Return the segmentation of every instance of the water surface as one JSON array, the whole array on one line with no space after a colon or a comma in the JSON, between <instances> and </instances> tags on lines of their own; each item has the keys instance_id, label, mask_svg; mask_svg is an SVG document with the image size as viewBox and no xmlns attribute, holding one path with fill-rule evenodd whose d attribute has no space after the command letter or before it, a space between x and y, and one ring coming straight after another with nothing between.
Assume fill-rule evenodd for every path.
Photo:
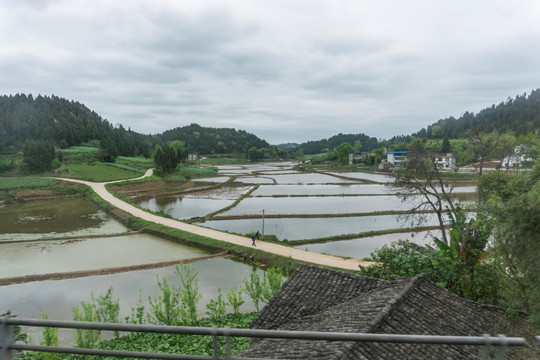
<instances>
[{"instance_id":1,"label":"water surface","mask_svg":"<svg viewBox=\"0 0 540 360\"><path fill-rule=\"evenodd\" d=\"M412 198L409 203L403 203L397 196L366 196L352 197L348 196L346 197L304 197L292 198L286 197L280 198L262 197L247 198L242 201L235 207L223 213L222 215L237 215L260 214L264 209L267 214L332 214L355 213L363 213L379 211L406 211L410 209L414 206L414 202Z\"/></svg>"},{"instance_id":2,"label":"water surface","mask_svg":"<svg viewBox=\"0 0 540 360\"><path fill-rule=\"evenodd\" d=\"M46 237L57 237L119 233L129 231L126 227L109 216L92 203L80 198L71 199L53 200L6 205L0 208L0 240L7 240L30 239Z\"/></svg>"},{"instance_id":3,"label":"water surface","mask_svg":"<svg viewBox=\"0 0 540 360\"><path fill-rule=\"evenodd\" d=\"M12 313L20 317L31 318L41 318L42 311L52 319L59 320L72 320L72 307L80 307L81 301L89 302L91 292L96 296L104 294L112 286L114 299L119 299L120 307L120 320L131 314L131 309L135 307L140 298L147 309L149 304L148 297L158 295L157 277L167 279L170 285L178 286L175 271L176 266L162 268L74 279L45 281L5 286L0 286L0 314L11 308ZM228 288L240 289L243 279L248 278L250 272L254 271L254 267L226 258L216 258L189 264L198 274L197 279L202 298L198 304L199 313L203 316L206 310L205 306L209 301L217 296L218 289L222 289L222 294L226 297L226 292ZM241 312L255 311L250 297L243 293L245 303L240 308ZM64 343L73 341L72 331L66 331L60 335ZM39 341L41 331L33 331L29 334Z\"/></svg>"},{"instance_id":4,"label":"water surface","mask_svg":"<svg viewBox=\"0 0 540 360\"><path fill-rule=\"evenodd\" d=\"M235 201L224 199L215 199L193 198L183 197L185 198L175 197L158 197L138 198L136 201L138 205L145 209L152 211L162 211L176 219L189 219L193 217L203 216L231 205Z\"/></svg>"},{"instance_id":5,"label":"water surface","mask_svg":"<svg viewBox=\"0 0 540 360\"><path fill-rule=\"evenodd\" d=\"M372 252L385 245L389 245L393 242L402 239L423 246L428 245L433 246L433 236L440 236L440 231L431 231L427 232L399 233L382 235L355 239L316 244L302 245L296 246L296 248L314 252L359 259L370 257Z\"/></svg>"},{"instance_id":6,"label":"water surface","mask_svg":"<svg viewBox=\"0 0 540 360\"><path fill-rule=\"evenodd\" d=\"M23 243L0 244L0 277L7 277L60 272L65 272L144 264L171 260L186 259L207 255L205 251L147 234L136 234L127 236L73 240L61 240Z\"/></svg>"},{"instance_id":7,"label":"water surface","mask_svg":"<svg viewBox=\"0 0 540 360\"><path fill-rule=\"evenodd\" d=\"M377 216L341 217L327 218L323 217L319 218L266 218L264 221L264 233L270 235L275 235L281 240L297 240L323 238L337 235L356 234L372 231L378 231L388 229L397 229L410 226L410 223L403 217L396 215L379 215ZM239 220L216 220L204 222L201 225L218 230L241 234L263 229L263 223L262 219L241 219ZM422 225L427 226L435 226L439 224L435 214L427 214Z\"/></svg>"}]
</instances>

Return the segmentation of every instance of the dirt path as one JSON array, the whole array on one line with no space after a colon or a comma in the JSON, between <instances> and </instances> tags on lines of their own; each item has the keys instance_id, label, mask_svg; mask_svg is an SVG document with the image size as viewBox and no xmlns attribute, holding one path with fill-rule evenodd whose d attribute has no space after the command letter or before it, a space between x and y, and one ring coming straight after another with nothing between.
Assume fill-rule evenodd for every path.
<instances>
[{"instance_id":1,"label":"dirt path","mask_svg":"<svg viewBox=\"0 0 540 360\"><path fill-rule=\"evenodd\" d=\"M84 184L89 186L102 198L116 207L136 217L152 222L180 230L245 247L251 247L251 239L244 237L219 231L185 223L177 220L161 217L142 210L123 201L115 197L107 191L105 185L110 183L119 182L125 180L101 183L97 183L73 179L57 178L61 180L75 182ZM277 244L269 243L262 241L257 241L257 250L263 251L291 258L302 261L321 265L350 270L359 270L359 265L369 265L373 263L354 259L344 259L339 257L311 252ZM150 168L141 178L152 175L153 171Z\"/></svg>"}]
</instances>

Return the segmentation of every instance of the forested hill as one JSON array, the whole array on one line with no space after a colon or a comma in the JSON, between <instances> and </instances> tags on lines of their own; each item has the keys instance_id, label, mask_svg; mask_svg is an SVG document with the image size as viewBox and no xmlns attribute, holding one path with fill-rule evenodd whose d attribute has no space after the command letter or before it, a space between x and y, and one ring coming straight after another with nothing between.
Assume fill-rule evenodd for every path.
<instances>
[{"instance_id":1,"label":"forested hill","mask_svg":"<svg viewBox=\"0 0 540 360\"><path fill-rule=\"evenodd\" d=\"M267 142L250 133L242 130L237 130L230 128L213 128L205 127L195 124L177 128L163 132L159 137L165 141L170 141L179 140L184 142L185 146L188 151L203 154L207 154L218 153L222 154L239 153L245 154L250 148L254 147L258 149L263 148L269 148L270 146Z\"/></svg>"},{"instance_id":2,"label":"forested hill","mask_svg":"<svg viewBox=\"0 0 540 360\"><path fill-rule=\"evenodd\" d=\"M508 97L508 100L484 109L476 114L465 112L461 117L457 118L452 117L440 120L414 134L415 137L432 139L455 138L466 138L471 136L473 132L477 132L486 133L495 130L502 132L510 132L517 136L526 134L530 132L537 132L540 127L540 89L531 91L530 95L524 94L513 99Z\"/></svg>"},{"instance_id":3,"label":"forested hill","mask_svg":"<svg viewBox=\"0 0 540 360\"><path fill-rule=\"evenodd\" d=\"M54 96L37 96L18 94L0 96L0 151L17 151L22 149L27 140L39 141L62 148L87 144L101 147L103 160L109 161L119 155L128 156L149 156L154 145L162 145L167 141L182 140L188 150L202 154L229 154L234 152L245 154L252 148L260 149L271 147L266 141L242 130L207 128L194 124L167 131L160 135L151 136L137 133L120 125L115 126L81 103Z\"/></svg>"},{"instance_id":4,"label":"forested hill","mask_svg":"<svg viewBox=\"0 0 540 360\"><path fill-rule=\"evenodd\" d=\"M150 148L149 137L125 129L121 126L116 128L106 120L79 102L71 101L55 96L37 96L35 99L32 95L19 94L0 97L0 150L16 150L21 149L25 142L30 139L47 143L62 148L80 145L93 141L107 151L104 156L108 154L114 157L119 154L128 156L139 155L150 155Z\"/></svg>"},{"instance_id":5,"label":"forested hill","mask_svg":"<svg viewBox=\"0 0 540 360\"><path fill-rule=\"evenodd\" d=\"M67 146L77 145L90 139L99 139L103 133L111 132L113 126L97 114L78 102L69 101L55 96L49 97L38 96L34 99L32 95L19 94L12 96L0 96L0 147L15 146L24 142L28 139L41 140L58 144L65 142Z\"/></svg>"},{"instance_id":6,"label":"forested hill","mask_svg":"<svg viewBox=\"0 0 540 360\"><path fill-rule=\"evenodd\" d=\"M306 154L316 154L328 151L337 148L340 144L345 142L354 145L355 142L359 140L361 143L361 151L368 151L374 149L378 147L378 141L375 137L370 137L364 134L340 134L332 136L328 139L324 139L315 141L310 141L303 143L298 147Z\"/></svg>"}]
</instances>

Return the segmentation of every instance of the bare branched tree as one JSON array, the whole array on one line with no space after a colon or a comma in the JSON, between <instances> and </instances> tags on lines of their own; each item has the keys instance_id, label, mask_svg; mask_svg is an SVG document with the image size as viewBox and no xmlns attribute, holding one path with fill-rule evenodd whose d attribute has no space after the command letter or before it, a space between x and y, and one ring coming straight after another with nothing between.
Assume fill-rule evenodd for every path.
<instances>
[{"instance_id":1,"label":"bare branched tree","mask_svg":"<svg viewBox=\"0 0 540 360\"><path fill-rule=\"evenodd\" d=\"M417 140L413 144L407 158L407 164L405 170L395 173L395 181L391 186L392 191L397 194L403 202L413 200L414 207L409 210L409 216L425 216L425 211L432 211L436 213L442 234L443 241L447 244L449 243L445 229L445 215L448 210L456 215L456 208L451 195L455 184L444 181L438 165L435 160L436 153L430 149L426 148L424 144L421 140Z\"/></svg>"}]
</instances>

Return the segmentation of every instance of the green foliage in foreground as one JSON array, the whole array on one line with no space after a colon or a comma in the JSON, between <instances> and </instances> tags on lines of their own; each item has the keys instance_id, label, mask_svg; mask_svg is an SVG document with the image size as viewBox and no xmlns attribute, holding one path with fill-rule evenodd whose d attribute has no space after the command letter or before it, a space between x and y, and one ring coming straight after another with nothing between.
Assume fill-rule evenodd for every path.
<instances>
[{"instance_id":1,"label":"green foliage in foreground","mask_svg":"<svg viewBox=\"0 0 540 360\"><path fill-rule=\"evenodd\" d=\"M147 352L156 352L180 354L203 355L212 355L213 351L213 338L209 336L181 335L167 334L142 333L134 333L132 334L102 342L100 348L112 350L125 350ZM248 328L251 323L257 314L256 312L244 314L228 314L224 315L219 324L221 327L234 328ZM231 353L233 354L246 349L249 345L249 338L243 338L235 337L230 339ZM213 327L217 325L212 318L204 318L199 320L197 325L201 327ZM221 337L218 342L220 356L225 355L225 340ZM73 357L65 357L69 359Z\"/></svg>"},{"instance_id":2,"label":"green foliage in foreground","mask_svg":"<svg viewBox=\"0 0 540 360\"><path fill-rule=\"evenodd\" d=\"M492 173L483 175L479 185L479 191L481 202L493 219L495 228L494 237L495 258L500 268L504 269L508 284L505 288L507 307L518 310L523 310L531 314L531 322L540 330L540 268L539 254L540 248L540 163L535 165L531 171L519 174L503 173Z\"/></svg>"},{"instance_id":3,"label":"green foliage in foreground","mask_svg":"<svg viewBox=\"0 0 540 360\"><path fill-rule=\"evenodd\" d=\"M442 251L428 247L421 246L404 240L400 240L389 245L385 245L371 254L373 260L381 264L368 267L361 267L362 275L390 280L398 276L405 277L412 277L423 273L427 278L441 286L459 295L478 302L496 305L503 305L499 292L503 287L503 276L492 262L483 262L476 264L474 276L467 276L464 268L465 264L456 260Z\"/></svg>"},{"instance_id":4,"label":"green foliage in foreground","mask_svg":"<svg viewBox=\"0 0 540 360\"><path fill-rule=\"evenodd\" d=\"M0 190L8 190L23 189L28 188L35 189L48 187L56 185L59 182L55 179L42 177L32 176L27 176L25 177L0 177Z\"/></svg>"},{"instance_id":5,"label":"green foliage in foreground","mask_svg":"<svg viewBox=\"0 0 540 360\"><path fill-rule=\"evenodd\" d=\"M277 268L269 269L262 279L259 273L254 271L243 282L245 287L239 290L228 289L225 299L220 288L216 297L206 304L207 312L200 314L197 305L201 297L196 280L197 273L188 265L176 266L177 285L171 284L165 279L157 278L159 291L148 299L149 305L145 305L140 297L137 305L131 309L131 315L124 318L126 323L140 324L144 323L178 326L248 328L257 313L253 312L245 314L239 313L239 307L243 304L242 293L247 293L252 299L254 303L267 302L279 289L283 280L283 271ZM132 333L122 336L117 331L112 339L103 341L99 330L75 329L76 347L84 348L198 355L213 355L214 345L212 336L159 334L151 333ZM120 305L119 300L112 297L112 287L105 294L97 296L91 293L91 302L81 302L81 306L73 308L74 320L81 321L119 323ZM83 359L81 355L67 355L29 352L16 355L17 359L38 360L69 359ZM56 329L44 328L41 344L47 346L58 346L58 334ZM230 348L233 355L249 346L249 338L230 338ZM216 349L220 355L225 355L226 349L225 339L219 338ZM232 308L232 313L227 314L227 307ZM257 288L256 294L247 290ZM199 318L199 314L207 317ZM47 318L45 313L42 317Z\"/></svg>"}]
</instances>

